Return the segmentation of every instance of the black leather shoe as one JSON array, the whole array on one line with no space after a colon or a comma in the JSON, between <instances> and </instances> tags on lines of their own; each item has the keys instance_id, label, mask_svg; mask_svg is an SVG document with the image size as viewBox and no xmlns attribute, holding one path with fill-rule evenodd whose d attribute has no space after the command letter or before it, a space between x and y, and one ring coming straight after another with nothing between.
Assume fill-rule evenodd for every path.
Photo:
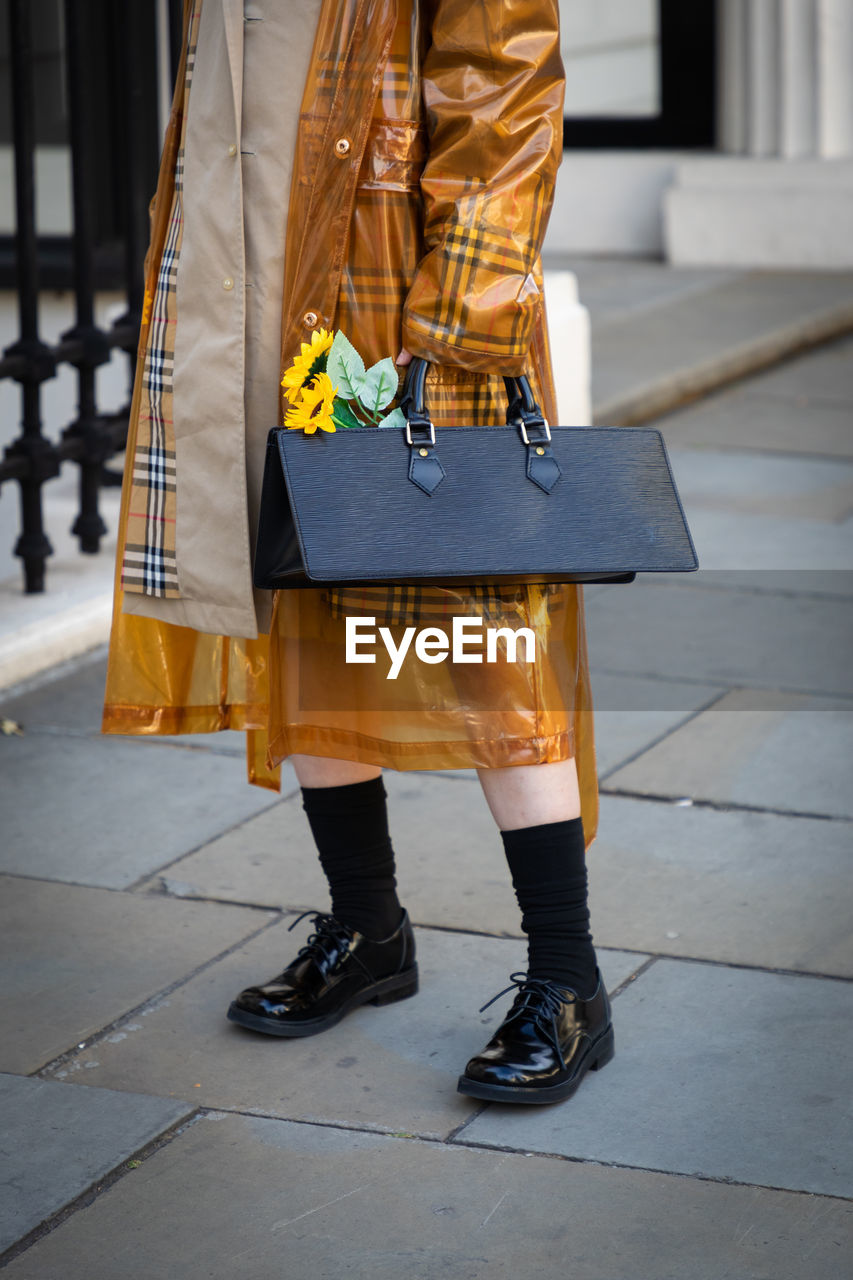
<instances>
[{"instance_id":1,"label":"black leather shoe","mask_svg":"<svg viewBox=\"0 0 853 1280\"><path fill-rule=\"evenodd\" d=\"M600 972L596 967L597 989L589 999L581 1000L574 991L548 979L529 978L526 974L511 974L511 983L519 988L509 1013L481 1054L470 1060L458 1082L458 1092L490 1101L535 1104L563 1101L574 1093L588 1069L598 1070L614 1056L614 1041L609 1000Z\"/></svg>"},{"instance_id":2,"label":"black leather shoe","mask_svg":"<svg viewBox=\"0 0 853 1280\"><path fill-rule=\"evenodd\" d=\"M373 941L327 914L317 913L312 921L314 930L289 967L264 985L247 988L229 1005L227 1018L253 1030L284 1037L302 1037L316 1034L335 1025L350 1011L368 1002L378 1005L389 1004L416 994L418 987L414 935L406 912L396 931L383 941ZM304 916L300 916L289 928L293 928Z\"/></svg>"}]
</instances>

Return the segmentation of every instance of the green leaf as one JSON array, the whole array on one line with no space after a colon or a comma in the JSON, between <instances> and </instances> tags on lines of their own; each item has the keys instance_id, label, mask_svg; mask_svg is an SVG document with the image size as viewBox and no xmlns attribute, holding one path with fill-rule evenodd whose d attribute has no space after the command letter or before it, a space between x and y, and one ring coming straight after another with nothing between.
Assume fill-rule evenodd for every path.
<instances>
[{"instance_id":1,"label":"green leaf","mask_svg":"<svg viewBox=\"0 0 853 1280\"><path fill-rule=\"evenodd\" d=\"M391 357L387 357L374 364L364 375L359 394L360 399L369 412L376 413L386 407L396 395L399 384L397 369Z\"/></svg>"},{"instance_id":2,"label":"green leaf","mask_svg":"<svg viewBox=\"0 0 853 1280\"><path fill-rule=\"evenodd\" d=\"M384 417L380 421L377 425L381 428L389 428L405 429L407 420L401 409L397 407Z\"/></svg>"},{"instance_id":3,"label":"green leaf","mask_svg":"<svg viewBox=\"0 0 853 1280\"><path fill-rule=\"evenodd\" d=\"M328 355L326 371L341 397L350 401L359 397L365 373L364 362L342 331L337 331Z\"/></svg>"},{"instance_id":4,"label":"green leaf","mask_svg":"<svg viewBox=\"0 0 853 1280\"><path fill-rule=\"evenodd\" d=\"M342 428L346 428L361 427L363 424L355 415L346 400L336 397L334 403L332 418L336 425Z\"/></svg>"}]
</instances>

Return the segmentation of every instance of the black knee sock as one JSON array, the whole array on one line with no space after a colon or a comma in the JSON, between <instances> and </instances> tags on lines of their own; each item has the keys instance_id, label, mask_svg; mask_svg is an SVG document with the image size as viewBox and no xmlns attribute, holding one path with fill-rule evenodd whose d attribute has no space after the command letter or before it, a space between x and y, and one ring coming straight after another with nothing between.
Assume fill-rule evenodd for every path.
<instances>
[{"instance_id":1,"label":"black knee sock","mask_svg":"<svg viewBox=\"0 0 853 1280\"><path fill-rule=\"evenodd\" d=\"M333 915L343 923L375 940L383 940L396 930L402 917L402 908L397 897L394 870L394 856L388 829L385 788L381 776L367 781L339 786L302 789L303 803L331 891Z\"/></svg>"},{"instance_id":2,"label":"black knee sock","mask_svg":"<svg viewBox=\"0 0 853 1280\"><path fill-rule=\"evenodd\" d=\"M532 977L550 978L563 986L572 988L581 999L590 998L596 987L596 958L588 925L587 878L582 820L578 819L501 832L516 895L523 915L522 928L528 936L528 974Z\"/></svg>"}]
</instances>

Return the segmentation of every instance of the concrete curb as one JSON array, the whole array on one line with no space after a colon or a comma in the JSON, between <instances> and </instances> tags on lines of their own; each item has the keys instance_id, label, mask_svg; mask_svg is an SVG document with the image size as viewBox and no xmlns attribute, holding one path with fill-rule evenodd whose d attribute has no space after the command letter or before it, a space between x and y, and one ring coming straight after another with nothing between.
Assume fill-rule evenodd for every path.
<instances>
[{"instance_id":1,"label":"concrete curb","mask_svg":"<svg viewBox=\"0 0 853 1280\"><path fill-rule=\"evenodd\" d=\"M743 343L729 351L716 354L705 362L701 362L674 375L667 375L637 389L593 406L593 424L633 426L644 424L741 379L798 355L833 339L853 332L853 301L836 306L824 313L798 320L773 332L762 334L751 342Z\"/></svg>"},{"instance_id":2,"label":"concrete curb","mask_svg":"<svg viewBox=\"0 0 853 1280\"><path fill-rule=\"evenodd\" d=\"M41 621L28 624L16 632L0 639L0 690L5 690L37 675L60 663L79 656L105 643L109 637L112 613L112 590L51 615Z\"/></svg>"}]
</instances>

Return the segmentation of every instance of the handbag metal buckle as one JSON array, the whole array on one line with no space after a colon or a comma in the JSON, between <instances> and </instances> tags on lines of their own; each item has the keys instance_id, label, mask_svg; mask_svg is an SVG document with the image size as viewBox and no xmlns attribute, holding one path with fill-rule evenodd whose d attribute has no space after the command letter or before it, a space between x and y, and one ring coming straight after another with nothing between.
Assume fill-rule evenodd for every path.
<instances>
[{"instance_id":1,"label":"handbag metal buckle","mask_svg":"<svg viewBox=\"0 0 853 1280\"><path fill-rule=\"evenodd\" d=\"M531 441L527 433L526 425L522 419L518 419L517 424L520 429L521 434L524 444L529 446L533 443L540 443L540 440ZM542 418L542 423L545 433L544 440L550 443L551 439L551 435L549 426L546 420Z\"/></svg>"},{"instance_id":2,"label":"handbag metal buckle","mask_svg":"<svg viewBox=\"0 0 853 1280\"><path fill-rule=\"evenodd\" d=\"M434 446L436 441L434 425L431 420L427 424L429 427L429 445ZM411 446L416 442L412 440L411 425L407 420L405 433L406 443ZM425 429L423 424L417 424L416 429L421 430ZM424 443L420 439L416 443Z\"/></svg>"}]
</instances>

